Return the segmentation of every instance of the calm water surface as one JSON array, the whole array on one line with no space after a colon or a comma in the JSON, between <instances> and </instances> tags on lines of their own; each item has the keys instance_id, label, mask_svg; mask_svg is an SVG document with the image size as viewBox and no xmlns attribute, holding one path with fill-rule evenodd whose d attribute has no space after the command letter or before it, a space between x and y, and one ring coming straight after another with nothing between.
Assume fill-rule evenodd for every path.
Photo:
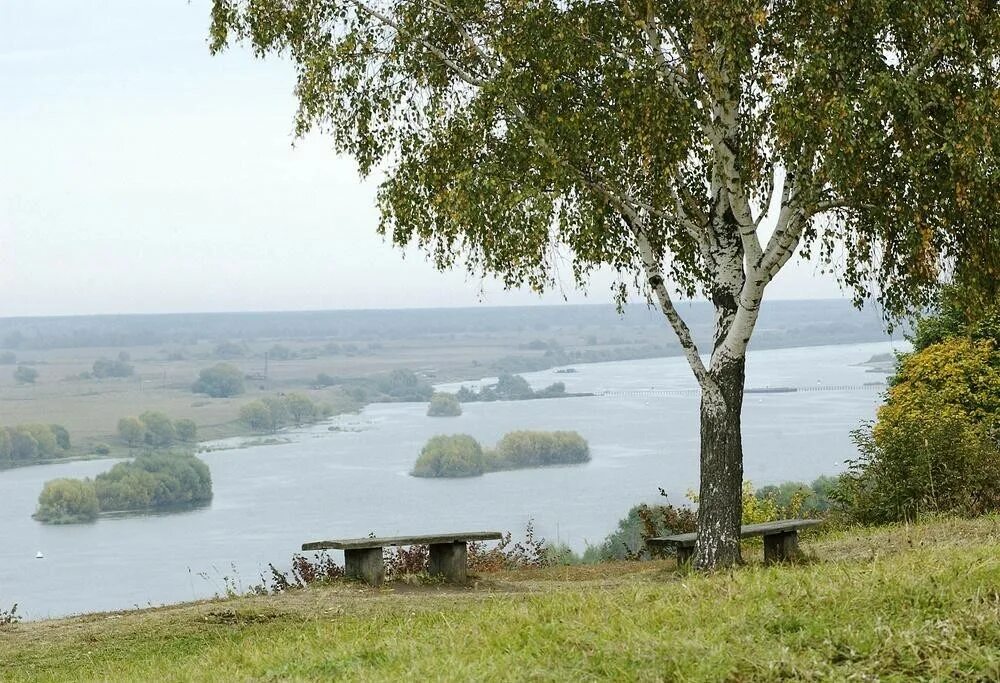
<instances>
[{"instance_id":1,"label":"calm water surface","mask_svg":"<svg viewBox=\"0 0 1000 683\"><path fill-rule=\"evenodd\" d=\"M579 365L574 375L546 371L524 375L537 388L562 380L571 392L671 390L675 395L604 396L463 405L464 414L456 418L427 418L424 404L373 405L361 414L336 418L333 422L345 431L330 432L326 423L292 435L293 443L214 452L202 456L211 468L215 495L210 507L176 514L102 519L87 525L47 526L30 519L44 481L59 477L91 477L110 468L112 461L88 461L0 471L0 610L16 601L28 619L182 601L224 592L223 576L247 587L271 561L283 569L303 541L334 537L496 529L522 533L529 519L545 539L560 540L579 550L604 538L633 503L658 500L657 487L663 487L674 502L683 502L686 491L697 486L698 414L694 380L682 358ZM880 388L747 395L744 414L746 476L757 485L835 473L853 453L848 432L872 417L881 399ZM577 429L591 443L592 461L586 465L495 473L476 478L455 480L416 479L407 474L426 439L437 433L470 433L487 446L512 429ZM748 387L789 386L820 389L883 380L856 365L892 347L883 343L761 351L751 354L748 366Z\"/></svg>"}]
</instances>

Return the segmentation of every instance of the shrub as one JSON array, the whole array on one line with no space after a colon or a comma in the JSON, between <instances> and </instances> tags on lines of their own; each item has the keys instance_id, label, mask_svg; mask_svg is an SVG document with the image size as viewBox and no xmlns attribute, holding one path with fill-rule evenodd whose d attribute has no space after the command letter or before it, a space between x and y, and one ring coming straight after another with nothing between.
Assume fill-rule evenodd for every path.
<instances>
[{"instance_id":1,"label":"shrub","mask_svg":"<svg viewBox=\"0 0 1000 683\"><path fill-rule=\"evenodd\" d=\"M193 420L186 418L182 418L174 421L174 427L177 438L181 441L188 443L194 443L197 439L197 425Z\"/></svg>"},{"instance_id":2,"label":"shrub","mask_svg":"<svg viewBox=\"0 0 1000 683\"><path fill-rule=\"evenodd\" d=\"M59 446L55 435L48 425L40 424L30 424L20 427L29 432L34 439L37 446L37 457L44 458L49 458L53 457L57 454Z\"/></svg>"},{"instance_id":3,"label":"shrub","mask_svg":"<svg viewBox=\"0 0 1000 683\"><path fill-rule=\"evenodd\" d=\"M588 462L590 458L588 443L577 432L561 431L548 432L538 431L517 431L506 434L499 442L488 464L491 469L497 470L565 464L576 464Z\"/></svg>"},{"instance_id":4,"label":"shrub","mask_svg":"<svg viewBox=\"0 0 1000 683\"><path fill-rule=\"evenodd\" d=\"M240 419L254 432L273 431L274 427L274 423L270 409L262 400L255 400L241 407L240 412Z\"/></svg>"},{"instance_id":5,"label":"shrub","mask_svg":"<svg viewBox=\"0 0 1000 683\"><path fill-rule=\"evenodd\" d=\"M510 532L505 532L496 546L488 547L487 542L468 542L468 567L470 572L490 572L502 570L513 570L542 567L548 564L545 539L535 539L533 521L529 520L526 526L524 542L513 542Z\"/></svg>"},{"instance_id":6,"label":"shrub","mask_svg":"<svg viewBox=\"0 0 1000 683\"><path fill-rule=\"evenodd\" d=\"M243 357L247 351L244 345L233 342L225 341L216 346L213 353L216 357L226 359Z\"/></svg>"},{"instance_id":7,"label":"shrub","mask_svg":"<svg viewBox=\"0 0 1000 683\"><path fill-rule=\"evenodd\" d=\"M58 447L63 450L69 450L71 446L70 436L68 430L63 426L56 424L50 424L49 428L56 440Z\"/></svg>"},{"instance_id":8,"label":"shrub","mask_svg":"<svg viewBox=\"0 0 1000 683\"><path fill-rule=\"evenodd\" d=\"M287 360L293 357L293 352L288 347L278 344L274 344L267 352L268 358L272 360Z\"/></svg>"},{"instance_id":9,"label":"shrub","mask_svg":"<svg viewBox=\"0 0 1000 683\"><path fill-rule=\"evenodd\" d=\"M172 422L166 414L156 411L146 411L140 415L138 419L142 424L145 430L144 435L144 440L146 444L155 448L162 448L170 446L176 439L176 431Z\"/></svg>"},{"instance_id":10,"label":"shrub","mask_svg":"<svg viewBox=\"0 0 1000 683\"><path fill-rule=\"evenodd\" d=\"M422 402L430 400L433 393L433 389L430 384L418 377L414 372L403 369L398 369L376 379L375 384L376 389L390 401L411 402Z\"/></svg>"},{"instance_id":11,"label":"shrub","mask_svg":"<svg viewBox=\"0 0 1000 683\"><path fill-rule=\"evenodd\" d=\"M629 509L627 516L619 521L616 530L609 534L595 552L601 560L618 560L650 557L645 542L650 537L695 532L697 517L696 512L688 507L678 507L670 504L654 505L640 504ZM664 490L660 489L661 495L666 496Z\"/></svg>"},{"instance_id":12,"label":"shrub","mask_svg":"<svg viewBox=\"0 0 1000 683\"><path fill-rule=\"evenodd\" d=\"M830 495L832 490L837 486L838 478L831 476L822 476L813 481L811 485L800 482L787 482L777 485L770 485L759 488L754 494L757 499L772 499L779 508L788 509L797 508L802 514L811 515L818 515L826 513L831 509L832 501Z\"/></svg>"},{"instance_id":13,"label":"shrub","mask_svg":"<svg viewBox=\"0 0 1000 683\"><path fill-rule=\"evenodd\" d=\"M126 377L131 376L134 372L134 367L127 362L127 358L120 358L117 360L113 360L101 358L95 361L92 368L92 375L97 378L120 377Z\"/></svg>"},{"instance_id":14,"label":"shrub","mask_svg":"<svg viewBox=\"0 0 1000 683\"><path fill-rule=\"evenodd\" d=\"M240 419L254 432L273 432L292 423L297 426L313 423L334 413L333 407L327 404L318 405L309 397L300 393L293 393L286 396L266 397L250 402L240 408Z\"/></svg>"},{"instance_id":15,"label":"shrub","mask_svg":"<svg viewBox=\"0 0 1000 683\"><path fill-rule=\"evenodd\" d=\"M498 382L495 388L495 392L498 397L503 400L521 400L534 397L534 393L529 384L521 375L501 374L498 379Z\"/></svg>"},{"instance_id":16,"label":"shrub","mask_svg":"<svg viewBox=\"0 0 1000 683\"><path fill-rule=\"evenodd\" d=\"M103 443L99 443L94 446L94 453L101 455L107 455L111 453L111 447L107 444Z\"/></svg>"},{"instance_id":17,"label":"shrub","mask_svg":"<svg viewBox=\"0 0 1000 683\"><path fill-rule=\"evenodd\" d=\"M911 519L925 512L948 512L971 515L1000 509L1000 357L990 339L976 340L959 336L935 343L902 359L885 404L879 410L876 423L863 426L853 434L860 456L852 461L832 494L852 520L867 524Z\"/></svg>"},{"instance_id":18,"label":"shrub","mask_svg":"<svg viewBox=\"0 0 1000 683\"><path fill-rule=\"evenodd\" d=\"M312 584L318 583L322 585L344 577L344 568L339 565L326 553L322 552L313 560L299 554L293 554L290 572L283 572L277 569L273 564L269 564L270 578L261 575L261 585L251 587L250 592L255 594L262 595L269 593L282 593L291 590L303 589Z\"/></svg>"},{"instance_id":19,"label":"shrub","mask_svg":"<svg viewBox=\"0 0 1000 683\"><path fill-rule=\"evenodd\" d=\"M197 393L203 393L215 398L230 397L244 393L245 389L243 372L232 364L220 363L208 368L202 369L199 374L199 378L192 386L192 392Z\"/></svg>"},{"instance_id":20,"label":"shrub","mask_svg":"<svg viewBox=\"0 0 1000 683\"><path fill-rule=\"evenodd\" d=\"M118 433L120 438L129 448L133 448L145 442L146 434L146 428L142 421L135 417L124 417L119 420L118 425Z\"/></svg>"},{"instance_id":21,"label":"shrub","mask_svg":"<svg viewBox=\"0 0 1000 683\"><path fill-rule=\"evenodd\" d=\"M423 448L411 474L418 477L464 477L481 475L485 470L485 460L481 446L475 439L468 435L439 436L432 437Z\"/></svg>"},{"instance_id":22,"label":"shrub","mask_svg":"<svg viewBox=\"0 0 1000 683\"><path fill-rule=\"evenodd\" d=\"M428 406L427 415L435 417L460 416L462 413L462 409L458 400L454 394L437 392L433 394Z\"/></svg>"},{"instance_id":23,"label":"shrub","mask_svg":"<svg viewBox=\"0 0 1000 683\"><path fill-rule=\"evenodd\" d=\"M101 511L137 510L167 506L198 504L210 501L212 497L211 477L207 465L195 456L185 453L158 453L139 456L131 462L118 463L111 470L96 477L94 483Z\"/></svg>"},{"instance_id":24,"label":"shrub","mask_svg":"<svg viewBox=\"0 0 1000 683\"><path fill-rule=\"evenodd\" d=\"M34 368L22 365L20 365L15 370L13 376L16 381L21 384L34 384L38 377L38 371Z\"/></svg>"},{"instance_id":25,"label":"shrub","mask_svg":"<svg viewBox=\"0 0 1000 683\"><path fill-rule=\"evenodd\" d=\"M308 396L298 393L291 393L286 396L284 400L288 414L296 426L315 421L318 415L318 408Z\"/></svg>"},{"instance_id":26,"label":"shrub","mask_svg":"<svg viewBox=\"0 0 1000 683\"><path fill-rule=\"evenodd\" d=\"M54 524L61 524L87 522L96 519L100 509L94 483L88 479L81 480L71 479L58 479L47 482L39 496L37 509L33 516L38 521Z\"/></svg>"},{"instance_id":27,"label":"shrub","mask_svg":"<svg viewBox=\"0 0 1000 683\"><path fill-rule=\"evenodd\" d=\"M980 514L1000 509L1000 449L968 415L951 406L941 405L934 414L914 413L883 420L877 425L868 425L854 432L853 436L860 452L859 457L849 462L848 472L843 475L833 495L844 507L849 517L860 524L876 524L913 519L923 512L947 512L969 515Z\"/></svg>"},{"instance_id":28,"label":"shrub","mask_svg":"<svg viewBox=\"0 0 1000 683\"><path fill-rule=\"evenodd\" d=\"M8 430L10 438L12 460L22 462L34 460L38 457L39 453L38 443L30 431L23 426L17 426Z\"/></svg>"},{"instance_id":29,"label":"shrub","mask_svg":"<svg viewBox=\"0 0 1000 683\"><path fill-rule=\"evenodd\" d=\"M566 393L565 383L561 382L556 382L534 393L534 398L556 398L564 396Z\"/></svg>"}]
</instances>

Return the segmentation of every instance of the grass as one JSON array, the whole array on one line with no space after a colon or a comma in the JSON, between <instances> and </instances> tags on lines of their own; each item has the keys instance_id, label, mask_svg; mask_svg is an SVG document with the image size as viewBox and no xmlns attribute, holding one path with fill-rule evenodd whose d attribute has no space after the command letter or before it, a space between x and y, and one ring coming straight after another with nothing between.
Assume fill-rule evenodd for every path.
<instances>
[{"instance_id":1,"label":"grass","mask_svg":"<svg viewBox=\"0 0 1000 683\"><path fill-rule=\"evenodd\" d=\"M488 575L466 589L402 584L379 592L345 582L279 596L233 598L158 609L21 624L0 631L0 680L393 680L648 680L763 681L782 680L1000 680L1000 517L975 520L934 520L916 526L838 532L803 543L813 561L797 566L765 567L753 563L736 571L709 576L679 574L670 561L551 568Z\"/></svg>"}]
</instances>

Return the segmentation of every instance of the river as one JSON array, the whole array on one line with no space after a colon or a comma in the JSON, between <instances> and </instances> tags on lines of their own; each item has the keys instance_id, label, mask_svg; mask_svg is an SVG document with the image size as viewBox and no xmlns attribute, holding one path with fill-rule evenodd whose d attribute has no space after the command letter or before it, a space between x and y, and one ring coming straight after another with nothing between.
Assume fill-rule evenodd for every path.
<instances>
[{"instance_id":1,"label":"river","mask_svg":"<svg viewBox=\"0 0 1000 683\"><path fill-rule=\"evenodd\" d=\"M82 461L0 471L0 610L17 601L20 614L33 619L102 610L128 609L223 594L227 577L240 589L257 582L270 561L284 569L303 541L347 536L386 535L473 530L511 530L517 537L533 519L537 534L580 550L603 539L633 503L658 501L657 486L666 489L672 502L683 503L685 491L697 487L698 405L694 380L682 357L575 366L572 375L547 371L524 374L535 389L562 380L570 392L609 392L613 395L527 401L465 404L462 417L426 418L424 404L380 404L289 435L292 443L203 453L213 475L214 498L210 506L182 513L105 518L89 525L47 526L30 519L44 481L59 477L91 477L110 468L113 461ZM796 393L748 393L743 420L747 478L757 485L837 473L853 452L849 432L875 415L883 389L861 385L885 379L857 365L892 348L886 343L754 351L749 357L747 387L799 387ZM488 446L515 429L577 430L589 441L593 460L585 465L493 473L477 478L450 480L417 479L407 474L427 438L438 433L469 433Z\"/></svg>"}]
</instances>

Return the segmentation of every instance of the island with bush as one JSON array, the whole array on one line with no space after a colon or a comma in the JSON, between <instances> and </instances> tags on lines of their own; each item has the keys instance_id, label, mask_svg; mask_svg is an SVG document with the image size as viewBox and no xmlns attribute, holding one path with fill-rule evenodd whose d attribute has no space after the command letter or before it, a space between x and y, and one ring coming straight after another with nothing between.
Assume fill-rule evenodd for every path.
<instances>
[{"instance_id":1,"label":"island with bush","mask_svg":"<svg viewBox=\"0 0 1000 683\"><path fill-rule=\"evenodd\" d=\"M516 431L507 434L499 441L494 449L484 449L473 437L464 434L454 435L439 435L430 439L424 447L410 475L417 477L438 478L470 477L498 471L585 463L590 460L589 445L576 431Z\"/></svg>"},{"instance_id":2,"label":"island with bush","mask_svg":"<svg viewBox=\"0 0 1000 683\"><path fill-rule=\"evenodd\" d=\"M521 375L501 374L495 384L482 386L479 390L462 386L455 395L458 401L463 403L476 402L507 401L592 396L592 393L567 393L564 382L555 382L540 390L533 390L528 382Z\"/></svg>"},{"instance_id":3,"label":"island with bush","mask_svg":"<svg viewBox=\"0 0 1000 683\"><path fill-rule=\"evenodd\" d=\"M94 479L58 479L47 482L39 496L38 507L33 516L37 521L53 524L68 524L94 521L100 513L173 509L185 509L208 503L212 498L211 476L207 465L190 453L145 453L128 462L118 463L107 472L100 474Z\"/></svg>"},{"instance_id":4,"label":"island with bush","mask_svg":"<svg viewBox=\"0 0 1000 683\"><path fill-rule=\"evenodd\" d=\"M451 417L460 416L462 412L461 404L454 394L441 392L437 392L432 395L428 406L427 415L431 417Z\"/></svg>"}]
</instances>

